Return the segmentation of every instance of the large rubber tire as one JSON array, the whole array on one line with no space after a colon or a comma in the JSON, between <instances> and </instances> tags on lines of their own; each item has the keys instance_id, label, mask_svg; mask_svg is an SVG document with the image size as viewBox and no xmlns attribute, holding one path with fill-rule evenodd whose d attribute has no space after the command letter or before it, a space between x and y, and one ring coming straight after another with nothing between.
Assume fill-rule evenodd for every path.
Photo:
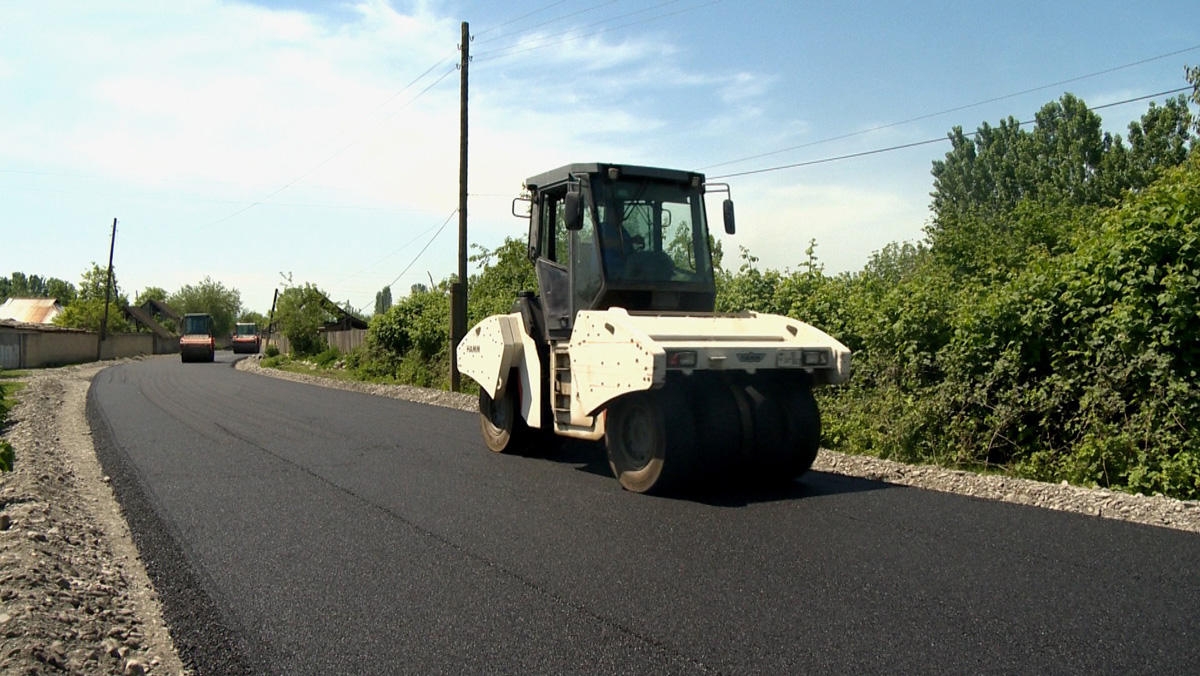
<instances>
[{"instance_id":1,"label":"large rubber tire","mask_svg":"<svg viewBox=\"0 0 1200 676\"><path fill-rule=\"evenodd\" d=\"M786 469L792 477L798 477L810 469L819 452L821 435L821 424L819 408L810 386L806 384L804 386L784 389L780 403L787 420L787 446L792 449Z\"/></svg>"},{"instance_id":2,"label":"large rubber tire","mask_svg":"<svg viewBox=\"0 0 1200 676\"><path fill-rule=\"evenodd\" d=\"M605 443L611 469L623 488L636 493L654 492L659 493L684 487L693 474L695 438L695 427L691 410L682 392L669 388L628 394L619 398L607 409Z\"/></svg>"},{"instance_id":3,"label":"large rubber tire","mask_svg":"<svg viewBox=\"0 0 1200 676\"><path fill-rule=\"evenodd\" d=\"M695 475L698 482L716 484L725 483L732 479L744 464L752 443L752 430L748 430L743 418L748 416L735 388L717 377L694 381L688 388L695 425Z\"/></svg>"},{"instance_id":4,"label":"large rubber tire","mask_svg":"<svg viewBox=\"0 0 1200 676\"><path fill-rule=\"evenodd\" d=\"M816 402L808 383L763 382L746 385L744 391L753 418L754 444L750 465L751 471L766 481L790 481L807 471L811 466L818 452L820 439L820 422Z\"/></svg>"},{"instance_id":5,"label":"large rubber tire","mask_svg":"<svg viewBox=\"0 0 1200 676\"><path fill-rule=\"evenodd\" d=\"M787 481L792 476L786 472L790 463L791 449L788 444L786 415L780 405L780 394L778 388L767 382L755 382L743 386L744 399L749 408L753 433L753 445L750 456L749 468L751 472L768 481Z\"/></svg>"},{"instance_id":6,"label":"large rubber tire","mask_svg":"<svg viewBox=\"0 0 1200 676\"><path fill-rule=\"evenodd\" d=\"M484 391L480 390L479 403L481 432L486 445L493 452L502 453L523 450L529 441L529 427L521 417L520 410L520 394L519 381L510 378L507 386L498 399L494 400Z\"/></svg>"}]
</instances>

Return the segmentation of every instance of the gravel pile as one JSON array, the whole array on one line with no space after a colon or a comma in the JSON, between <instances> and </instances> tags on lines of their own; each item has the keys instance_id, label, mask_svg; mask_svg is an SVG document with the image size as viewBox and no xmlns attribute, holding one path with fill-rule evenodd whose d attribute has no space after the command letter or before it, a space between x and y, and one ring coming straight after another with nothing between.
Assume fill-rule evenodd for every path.
<instances>
[{"instance_id":1,"label":"gravel pile","mask_svg":"<svg viewBox=\"0 0 1200 676\"><path fill-rule=\"evenodd\" d=\"M163 621L157 596L150 584L121 513L97 461L85 415L86 396L91 377L114 362L36 371L29 378L3 436L17 449L14 472L0 474L0 674L186 674ZM816 470L929 489L1191 531L1200 533L1200 502L1188 502L924 467L822 451L814 466ZM254 358L241 360L237 367L270 376L471 411L477 408L474 396L410 387L334 381L317 376L261 369Z\"/></svg>"}]
</instances>

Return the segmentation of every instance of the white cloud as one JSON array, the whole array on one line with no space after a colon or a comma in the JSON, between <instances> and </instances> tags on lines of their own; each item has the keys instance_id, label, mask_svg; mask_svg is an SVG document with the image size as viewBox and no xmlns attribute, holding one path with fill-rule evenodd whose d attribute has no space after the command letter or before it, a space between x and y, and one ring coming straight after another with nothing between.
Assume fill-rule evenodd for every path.
<instances>
[{"instance_id":1,"label":"white cloud","mask_svg":"<svg viewBox=\"0 0 1200 676\"><path fill-rule=\"evenodd\" d=\"M765 95L775 80L775 78L765 77L759 74L746 72L739 72L720 79L719 93L722 100L727 103L735 103L742 102L748 99L757 99Z\"/></svg>"},{"instance_id":2,"label":"white cloud","mask_svg":"<svg viewBox=\"0 0 1200 676\"><path fill-rule=\"evenodd\" d=\"M817 241L816 257L825 265L827 274L861 269L871 253L894 241L912 241L920 239L927 210L914 204L905 194L886 188L872 188L843 184L804 183L792 184L755 180L734 187L739 232L732 237L722 235L726 267L736 271L738 246L743 246L760 259L760 267L795 270L805 259L804 252L812 238ZM713 217L713 231L719 230L719 217Z\"/></svg>"},{"instance_id":3,"label":"white cloud","mask_svg":"<svg viewBox=\"0 0 1200 676\"><path fill-rule=\"evenodd\" d=\"M424 2L403 13L384 0L365 1L334 17L224 2L198 0L137 11L102 4L75 11L0 9L0 23L20 22L20 30L0 66L0 165L51 171L92 181L87 204L76 198L71 219L101 203L106 214L120 207L125 250L145 246L153 255L129 257L122 278L132 294L149 283L174 288L209 275L230 285L245 282L244 297L257 305L281 268L319 284L343 287L334 293L365 293L353 302L364 305L425 242L397 253L401 244L439 224L457 203L458 144L457 21L439 16ZM547 33L523 37L505 57L488 59L486 47L473 47L470 136L471 240L492 247L506 236L524 237L525 225L510 216L508 202L527 176L570 162L596 160L663 165L689 161L763 115L755 100L765 96L772 78L742 70L690 68L672 40L645 32L632 39L604 33L566 42ZM443 277L452 270L453 233L443 235L410 275ZM178 233L209 227L235 234L247 251L228 252L218 238L186 241ZM432 65L430 73L407 89L406 85ZM441 84L418 96L422 89L443 75ZM268 274L246 270L257 264L273 270ZM67 199L81 190L64 184Z\"/></svg>"}]
</instances>

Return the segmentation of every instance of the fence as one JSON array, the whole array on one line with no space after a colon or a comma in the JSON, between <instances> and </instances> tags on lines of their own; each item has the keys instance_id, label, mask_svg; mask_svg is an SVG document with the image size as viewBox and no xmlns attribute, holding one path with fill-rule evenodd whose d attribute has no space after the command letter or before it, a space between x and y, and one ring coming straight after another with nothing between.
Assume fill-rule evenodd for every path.
<instances>
[{"instance_id":1,"label":"fence","mask_svg":"<svg viewBox=\"0 0 1200 676\"><path fill-rule=\"evenodd\" d=\"M343 353L350 352L364 343L367 331L366 329L350 329L335 331L323 331L322 335L328 345L336 348ZM270 344L275 345L281 353L286 354L291 352L290 344L285 336L281 333L273 333L268 336Z\"/></svg>"},{"instance_id":2,"label":"fence","mask_svg":"<svg viewBox=\"0 0 1200 676\"><path fill-rule=\"evenodd\" d=\"M178 351L178 343L170 340L165 340L148 333L112 334L101 343L98 334L91 332L36 327L31 325L9 326L0 325L0 367L9 369L34 368L95 361L98 357L103 360L145 355L173 353Z\"/></svg>"}]
</instances>

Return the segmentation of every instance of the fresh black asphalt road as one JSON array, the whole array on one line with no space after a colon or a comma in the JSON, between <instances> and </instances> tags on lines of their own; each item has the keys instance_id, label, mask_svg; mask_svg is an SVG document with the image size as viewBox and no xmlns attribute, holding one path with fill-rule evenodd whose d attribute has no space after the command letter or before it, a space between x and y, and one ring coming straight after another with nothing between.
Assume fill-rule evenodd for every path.
<instances>
[{"instance_id":1,"label":"fresh black asphalt road","mask_svg":"<svg viewBox=\"0 0 1200 676\"><path fill-rule=\"evenodd\" d=\"M219 353L216 364L184 364L166 357L115 365L98 374L89 393L89 412L99 452L157 589L181 654L200 674L585 673L1198 673L1200 658L1200 535L901 487L814 472L785 489L672 500L624 493L609 473L599 445L573 443L544 458L500 456L485 451L472 413L288 382L233 369L230 353Z\"/></svg>"}]
</instances>

